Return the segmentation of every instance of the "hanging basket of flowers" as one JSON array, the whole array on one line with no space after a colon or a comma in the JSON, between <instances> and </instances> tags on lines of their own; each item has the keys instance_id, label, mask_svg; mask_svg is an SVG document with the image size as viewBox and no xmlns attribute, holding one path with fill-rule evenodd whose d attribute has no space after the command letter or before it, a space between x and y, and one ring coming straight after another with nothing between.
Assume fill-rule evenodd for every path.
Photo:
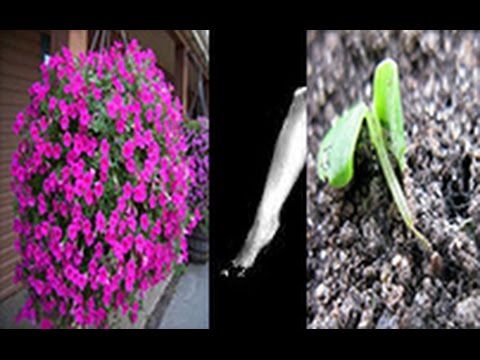
<instances>
[{"instance_id":1,"label":"hanging basket of flowers","mask_svg":"<svg viewBox=\"0 0 480 360\"><path fill-rule=\"evenodd\" d=\"M209 121L208 117L202 116L187 123L187 133L188 152L191 156L192 165L195 175L192 179L191 184L191 190L188 199L190 207L200 211L202 218L193 231L188 237L188 246L189 260L194 263L203 263L207 261L209 256L209 238L208 240L209 226L208 222L209 216Z\"/></svg>"},{"instance_id":2,"label":"hanging basket of flowers","mask_svg":"<svg viewBox=\"0 0 480 360\"><path fill-rule=\"evenodd\" d=\"M14 230L18 235L15 246L22 260L16 268L15 281L22 281L28 290L28 297L18 317L46 327L88 328L109 327L109 314L119 310L135 322L143 296L149 289L165 279L174 266L184 263L187 258L186 238L201 219L200 209L189 206L190 179L196 175L187 151L187 139L182 128L182 104L172 93L174 88L165 81L164 74L157 66L154 51L140 49L136 40L125 46L117 42L109 50L93 51L74 57L66 47L41 66L41 80L30 87L31 103L17 117L13 129L15 134L20 136L20 142L12 160L12 190L16 198Z\"/></svg>"}]
</instances>

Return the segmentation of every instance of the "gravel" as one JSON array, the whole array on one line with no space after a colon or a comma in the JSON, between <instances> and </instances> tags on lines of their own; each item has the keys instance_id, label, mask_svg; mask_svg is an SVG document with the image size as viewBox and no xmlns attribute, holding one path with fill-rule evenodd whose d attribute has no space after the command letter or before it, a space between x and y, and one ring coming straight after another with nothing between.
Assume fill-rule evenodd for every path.
<instances>
[{"instance_id":1,"label":"gravel","mask_svg":"<svg viewBox=\"0 0 480 360\"><path fill-rule=\"evenodd\" d=\"M307 65L309 127L308 131L307 188L307 328L480 328L480 254L480 123L479 82L480 33L475 31L389 31L379 30L363 31L346 30L342 31L307 31L308 58ZM399 63L402 99L407 140L406 168L402 175L398 172L418 229L428 237L436 252L431 258L420 250L412 234L401 221L372 148L366 140L367 134L363 129L355 161L354 181L345 189L335 190L319 180L316 173L316 157L320 142L335 118L359 99L371 103L373 73L376 65L388 55Z\"/></svg>"}]
</instances>

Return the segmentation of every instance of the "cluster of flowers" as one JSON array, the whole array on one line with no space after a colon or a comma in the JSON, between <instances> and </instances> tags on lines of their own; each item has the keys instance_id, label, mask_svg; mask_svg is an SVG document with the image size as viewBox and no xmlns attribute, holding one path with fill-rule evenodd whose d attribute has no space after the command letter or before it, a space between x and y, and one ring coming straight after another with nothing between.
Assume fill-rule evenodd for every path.
<instances>
[{"instance_id":1,"label":"cluster of flowers","mask_svg":"<svg viewBox=\"0 0 480 360\"><path fill-rule=\"evenodd\" d=\"M12 131L22 138L12 160L12 189L16 198L14 230L18 235L15 246L22 259L16 269L15 280L24 282L30 295L16 320L27 319L44 327L108 327L109 314L120 310L135 322L145 292L165 278L173 267L186 261L187 237L202 218L200 209L191 207L188 201L191 179L196 177L183 127L182 103L172 95L173 87L165 81L164 74L156 65L155 56L151 50L142 51L134 39L126 46L116 42L110 49L73 56L66 47L41 66L41 80L30 87L31 103L17 117Z\"/></svg>"},{"instance_id":2,"label":"cluster of flowers","mask_svg":"<svg viewBox=\"0 0 480 360\"><path fill-rule=\"evenodd\" d=\"M191 167L193 168L195 175L191 182L191 189L188 198L188 202L192 208L197 208L201 211L203 219L201 224L204 225L208 218L209 200L208 190L209 188L209 118L202 116L197 119L192 121L186 132L189 146L188 153L192 156L191 161L192 162Z\"/></svg>"}]
</instances>

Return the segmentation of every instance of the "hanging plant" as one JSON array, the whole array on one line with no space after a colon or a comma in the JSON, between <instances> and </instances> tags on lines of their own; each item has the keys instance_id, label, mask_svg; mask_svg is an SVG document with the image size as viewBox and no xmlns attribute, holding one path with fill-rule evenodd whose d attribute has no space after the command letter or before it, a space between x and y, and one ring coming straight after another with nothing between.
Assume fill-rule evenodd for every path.
<instances>
[{"instance_id":1,"label":"hanging plant","mask_svg":"<svg viewBox=\"0 0 480 360\"><path fill-rule=\"evenodd\" d=\"M191 208L198 209L201 213L202 219L196 228L201 228L200 231L205 234L208 232L209 206L209 196L208 192L209 188L209 121L208 117L202 116L187 123L186 128L187 143L189 144L188 154L192 155L192 165L195 175L191 180L191 190L188 199L189 204Z\"/></svg>"},{"instance_id":2,"label":"hanging plant","mask_svg":"<svg viewBox=\"0 0 480 360\"><path fill-rule=\"evenodd\" d=\"M137 41L133 40L125 47L117 42L110 49L73 56L66 47L41 66L41 80L30 87L31 103L17 117L12 130L22 138L12 160L12 189L16 197L14 229L18 236L15 246L22 259L15 272L15 281L22 281L27 288L28 298L17 319L27 319L43 327L109 327L109 314L120 310L135 323L144 293L167 277L173 267L181 265L187 260L186 238L201 218L200 210L189 207L188 199L190 180L196 176L187 152L187 141L182 129L182 103L172 95L173 87L165 81L164 74L157 66L153 50L140 51Z\"/></svg>"}]
</instances>

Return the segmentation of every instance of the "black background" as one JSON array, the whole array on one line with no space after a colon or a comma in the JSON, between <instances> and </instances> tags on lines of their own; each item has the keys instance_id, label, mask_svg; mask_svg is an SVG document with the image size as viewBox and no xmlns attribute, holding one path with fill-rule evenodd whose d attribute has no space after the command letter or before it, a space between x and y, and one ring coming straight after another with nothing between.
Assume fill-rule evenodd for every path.
<instances>
[{"instance_id":1,"label":"black background","mask_svg":"<svg viewBox=\"0 0 480 360\"><path fill-rule=\"evenodd\" d=\"M258 257L254 268L245 279L234 280L222 278L219 273L222 267L237 254L253 221L262 193L277 138L296 89L306 84L306 32L302 30L252 30L237 32L224 30L211 32L210 97L211 120L210 131L211 150L210 155L210 241L211 247L210 284L210 327L216 329L234 329L267 327L305 329L305 316L306 178L304 169L282 211L280 229L273 241Z\"/></svg>"}]
</instances>

